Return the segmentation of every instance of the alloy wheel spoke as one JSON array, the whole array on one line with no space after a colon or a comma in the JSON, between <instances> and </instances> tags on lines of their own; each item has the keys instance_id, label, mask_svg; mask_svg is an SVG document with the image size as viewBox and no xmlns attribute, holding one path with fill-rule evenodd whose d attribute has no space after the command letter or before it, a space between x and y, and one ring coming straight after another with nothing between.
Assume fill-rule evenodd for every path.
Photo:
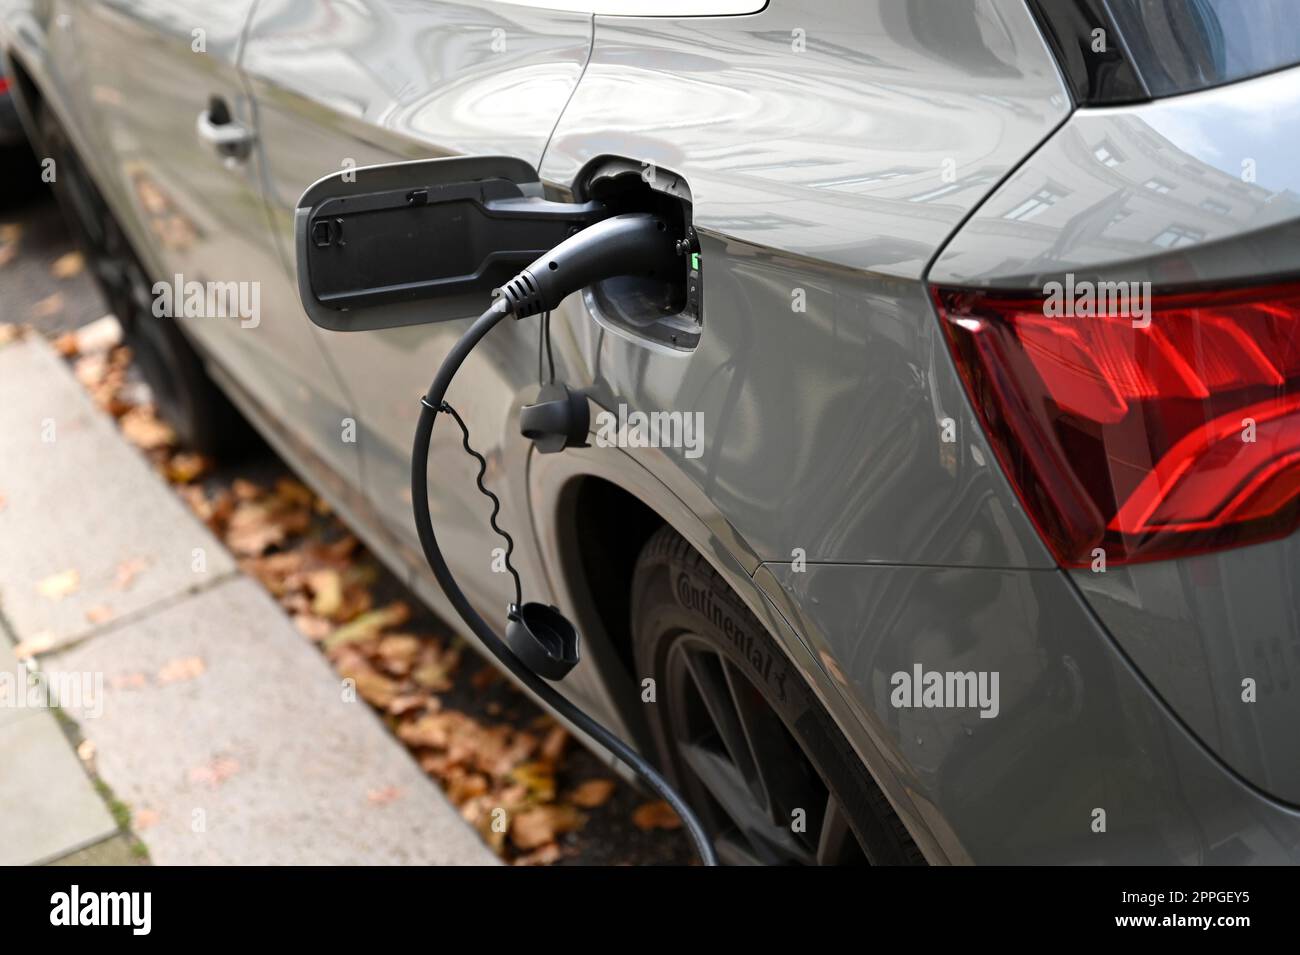
<instances>
[{"instance_id":1,"label":"alloy wheel spoke","mask_svg":"<svg viewBox=\"0 0 1300 955\"><path fill-rule=\"evenodd\" d=\"M756 771L756 779L769 819L773 825L787 827L791 824L790 811L801 808L809 814L823 797L808 785L809 781L803 771L803 756L785 729L758 692L734 664L724 661L727 690L739 722L747 749Z\"/></svg>"},{"instance_id":2,"label":"alloy wheel spoke","mask_svg":"<svg viewBox=\"0 0 1300 955\"><path fill-rule=\"evenodd\" d=\"M739 718L731 702L732 698L723 671L723 661L716 655L689 648L683 653L687 668L717 734L748 788L756 788L758 773Z\"/></svg>"},{"instance_id":3,"label":"alloy wheel spoke","mask_svg":"<svg viewBox=\"0 0 1300 955\"><path fill-rule=\"evenodd\" d=\"M862 854L843 808L834 795L828 795L820 828L815 856L818 865L842 865L848 862L862 859Z\"/></svg>"},{"instance_id":4,"label":"alloy wheel spoke","mask_svg":"<svg viewBox=\"0 0 1300 955\"><path fill-rule=\"evenodd\" d=\"M720 754L700 746L681 744L679 749L684 761L751 848L754 861L769 864L807 864L812 862L812 854L796 840L789 826L773 826L763 808L754 801L752 791L736 767ZM741 850L732 847L735 854Z\"/></svg>"}]
</instances>

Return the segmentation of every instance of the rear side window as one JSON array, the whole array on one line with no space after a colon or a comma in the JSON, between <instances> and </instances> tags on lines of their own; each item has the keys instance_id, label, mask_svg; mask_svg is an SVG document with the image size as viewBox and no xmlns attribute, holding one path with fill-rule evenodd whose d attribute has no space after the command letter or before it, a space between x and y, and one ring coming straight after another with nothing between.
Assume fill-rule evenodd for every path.
<instances>
[{"instance_id":1,"label":"rear side window","mask_svg":"<svg viewBox=\"0 0 1300 955\"><path fill-rule=\"evenodd\" d=\"M1055 55L1077 104L1094 106L1136 102L1203 89L1300 64L1300 0L1027 0Z\"/></svg>"},{"instance_id":2,"label":"rear side window","mask_svg":"<svg viewBox=\"0 0 1300 955\"><path fill-rule=\"evenodd\" d=\"M1226 83L1300 63L1300 4L1294 0L1109 0L1108 6L1142 80L1151 96L1171 95Z\"/></svg>"}]
</instances>

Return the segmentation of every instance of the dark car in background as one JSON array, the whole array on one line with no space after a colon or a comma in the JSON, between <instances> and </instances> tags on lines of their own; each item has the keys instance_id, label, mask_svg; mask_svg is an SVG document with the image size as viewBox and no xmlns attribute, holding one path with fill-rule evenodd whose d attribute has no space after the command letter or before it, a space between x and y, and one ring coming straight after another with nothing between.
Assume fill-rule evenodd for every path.
<instances>
[{"instance_id":1,"label":"dark car in background","mask_svg":"<svg viewBox=\"0 0 1300 955\"><path fill-rule=\"evenodd\" d=\"M26 136L10 86L10 80L0 66L0 147L7 147L21 144L26 142Z\"/></svg>"}]
</instances>

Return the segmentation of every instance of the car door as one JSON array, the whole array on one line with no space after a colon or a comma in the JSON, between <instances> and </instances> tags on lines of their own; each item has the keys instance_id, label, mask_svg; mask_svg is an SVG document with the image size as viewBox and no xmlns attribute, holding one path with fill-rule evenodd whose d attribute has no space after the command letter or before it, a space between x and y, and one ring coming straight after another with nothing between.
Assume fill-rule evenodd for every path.
<instances>
[{"instance_id":1,"label":"car door","mask_svg":"<svg viewBox=\"0 0 1300 955\"><path fill-rule=\"evenodd\" d=\"M294 284L286 279L280 249L269 235L256 155L256 119L237 70L245 26L257 0L81 0L74 21L85 62L86 96L96 134L114 203L155 281L155 308L176 321L224 375L222 380L284 425L348 482L359 483L356 445L341 440L345 401L310 327L302 320Z\"/></svg>"},{"instance_id":2,"label":"car door","mask_svg":"<svg viewBox=\"0 0 1300 955\"><path fill-rule=\"evenodd\" d=\"M552 129L577 83L590 46L591 15L488 0L449 2L440 0L261 0L250 25L242 66L256 103L272 228L289 264L293 261L294 208L305 189L322 176L374 164L458 155L515 157L537 167ZM422 595L438 603L416 544L409 492L410 447L424 391L444 354L473 316L435 305L447 322L363 333L322 333L322 343L354 398L367 489L379 520L417 576ZM450 397L469 425L475 444L489 462L488 482L503 498L502 524L522 538L527 526L527 504L511 496L501 475L525 462L505 460L502 438L522 392L536 381L536 328L504 327L472 358L465 378L475 384L454 389ZM512 593L492 549L501 543L484 531L488 506L475 489L476 463L460 450L461 437L452 426L434 435L431 480L438 533L469 596L495 619ZM525 579L539 579L520 567Z\"/></svg>"}]
</instances>

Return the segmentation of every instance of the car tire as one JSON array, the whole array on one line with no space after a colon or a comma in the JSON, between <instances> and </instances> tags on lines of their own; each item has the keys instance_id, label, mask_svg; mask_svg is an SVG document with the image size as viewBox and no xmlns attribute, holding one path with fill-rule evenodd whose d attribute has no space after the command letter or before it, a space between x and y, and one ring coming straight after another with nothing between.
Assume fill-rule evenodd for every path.
<instances>
[{"instance_id":1,"label":"car tire","mask_svg":"<svg viewBox=\"0 0 1300 955\"><path fill-rule=\"evenodd\" d=\"M153 316L153 282L71 144L63 127L49 109L40 110L38 125L45 155L55 161L54 194L85 258L89 271L123 330L123 336L145 381L149 383L159 415L171 425L183 446L213 457L233 458L252 444L252 428L207 374L203 361L172 319Z\"/></svg>"},{"instance_id":2,"label":"car tire","mask_svg":"<svg viewBox=\"0 0 1300 955\"><path fill-rule=\"evenodd\" d=\"M646 542L636 566L631 605L633 651L639 679L654 677L656 699L647 709L658 761L706 823L722 861L737 864L922 864L923 856L865 767L776 642L715 570L679 534L664 526ZM803 810L803 832L798 831L799 810Z\"/></svg>"}]
</instances>

